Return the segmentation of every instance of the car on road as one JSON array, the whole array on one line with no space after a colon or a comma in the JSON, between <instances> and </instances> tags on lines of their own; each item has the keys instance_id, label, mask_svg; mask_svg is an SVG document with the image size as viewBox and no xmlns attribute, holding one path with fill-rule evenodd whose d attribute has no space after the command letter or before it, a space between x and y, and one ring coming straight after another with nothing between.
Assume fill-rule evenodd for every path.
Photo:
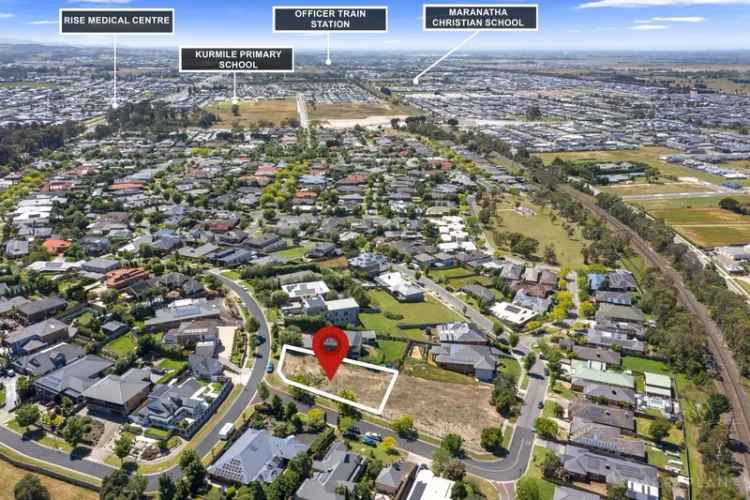
<instances>
[{"instance_id":1,"label":"car on road","mask_svg":"<svg viewBox=\"0 0 750 500\"><path fill-rule=\"evenodd\" d=\"M379 443L379 441L367 435L366 435L361 438L361 442L366 445L376 447Z\"/></svg>"},{"instance_id":2,"label":"car on road","mask_svg":"<svg viewBox=\"0 0 750 500\"><path fill-rule=\"evenodd\" d=\"M374 432L366 432L364 437L367 437L379 442L383 441L383 437L381 434Z\"/></svg>"},{"instance_id":3,"label":"car on road","mask_svg":"<svg viewBox=\"0 0 750 500\"><path fill-rule=\"evenodd\" d=\"M539 401L537 406L539 409L543 409L544 407L544 403L543 401Z\"/></svg>"},{"instance_id":4,"label":"car on road","mask_svg":"<svg viewBox=\"0 0 750 500\"><path fill-rule=\"evenodd\" d=\"M274 369L274 365L273 362L269 361L266 367L266 373L272 373Z\"/></svg>"}]
</instances>

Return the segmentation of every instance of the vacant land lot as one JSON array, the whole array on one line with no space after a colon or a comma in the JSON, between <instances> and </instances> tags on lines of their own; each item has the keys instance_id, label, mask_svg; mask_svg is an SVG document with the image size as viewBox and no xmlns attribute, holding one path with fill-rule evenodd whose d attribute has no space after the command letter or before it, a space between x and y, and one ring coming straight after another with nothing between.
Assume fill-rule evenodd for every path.
<instances>
[{"instance_id":1,"label":"vacant land lot","mask_svg":"<svg viewBox=\"0 0 750 500\"><path fill-rule=\"evenodd\" d=\"M745 216L718 208L705 208L671 209L653 209L649 212L655 217L664 219L667 223L696 245L703 247L714 247L718 246L744 244L750 242L750 217Z\"/></svg>"},{"instance_id":2,"label":"vacant land lot","mask_svg":"<svg viewBox=\"0 0 750 500\"><path fill-rule=\"evenodd\" d=\"M677 150L659 146L646 146L638 149L628 150L544 153L537 155L546 163L551 163L556 158L572 161L590 161L613 162L630 161L648 164L659 171L663 176L684 177L692 177L718 184L725 182L725 178L678 165L665 162L659 158L665 155L681 153Z\"/></svg>"},{"instance_id":3,"label":"vacant land lot","mask_svg":"<svg viewBox=\"0 0 750 500\"><path fill-rule=\"evenodd\" d=\"M32 474L40 479L41 483L45 486L50 493L50 498L57 500L94 500L99 498L99 495L93 491L75 486L65 482L50 478L44 475L38 474ZM4 487L0 489L0 500L14 500L13 488L17 482L23 478L28 472L13 466L4 461L0 461L0 474L2 474Z\"/></svg>"},{"instance_id":4,"label":"vacant land lot","mask_svg":"<svg viewBox=\"0 0 750 500\"><path fill-rule=\"evenodd\" d=\"M715 191L714 187L703 184L684 182L677 182L675 183L657 183L653 184L643 183L624 184L620 185L604 186L598 188L602 191L615 194L622 196L637 196L657 194L689 193L708 192Z\"/></svg>"},{"instance_id":5,"label":"vacant land lot","mask_svg":"<svg viewBox=\"0 0 750 500\"><path fill-rule=\"evenodd\" d=\"M572 235L569 236L563 225L566 221L561 217L556 216L553 222L553 212L551 208L543 208L522 198L511 198L498 205L493 231L498 232L506 231L519 233L538 240L540 244L536 256L540 261L546 246L550 245L554 246L558 261L561 266L577 267L583 265L583 259L581 251L583 247L581 232L578 227L572 226ZM520 202L523 207L533 210L536 214L531 216L522 215L513 209L516 202Z\"/></svg>"},{"instance_id":6,"label":"vacant land lot","mask_svg":"<svg viewBox=\"0 0 750 500\"><path fill-rule=\"evenodd\" d=\"M237 117L232 112L232 104L230 100L213 103L207 106L205 110L218 116L220 121L214 124L214 128L231 128L235 122L243 128L262 121L278 124L291 119L297 119L297 111L295 99L290 98L288 99L281 99L254 101L241 101L238 103L239 109L239 113Z\"/></svg>"},{"instance_id":7,"label":"vacant land lot","mask_svg":"<svg viewBox=\"0 0 750 500\"><path fill-rule=\"evenodd\" d=\"M695 208L718 207L719 203L723 198L730 197L735 199L741 203L750 203L750 196L731 193L713 196L699 196L683 197L667 199L630 201L631 204L639 206L648 211L662 209Z\"/></svg>"},{"instance_id":8,"label":"vacant land lot","mask_svg":"<svg viewBox=\"0 0 750 500\"><path fill-rule=\"evenodd\" d=\"M369 295L375 305L381 309L381 313L361 313L359 317L362 324L368 329L384 334L420 340L425 340L424 332L420 329L399 329L397 325L401 323L420 324L450 322L462 320L459 315L441 304L431 297L427 297L423 303L400 303L384 290L369 291ZM391 314L391 318L385 316Z\"/></svg>"},{"instance_id":9,"label":"vacant land lot","mask_svg":"<svg viewBox=\"0 0 750 500\"><path fill-rule=\"evenodd\" d=\"M419 431L436 436L451 432L459 433L467 442L468 447L478 450L481 431L484 427L501 425L501 418L490 404L491 386L479 383L468 377L432 367L431 368L445 373L445 378L454 375L462 378L462 383L454 383L419 377L410 376L408 370L401 371L382 416L390 420L403 415L412 415ZM355 392L358 401L369 406L377 407L385 394L385 389L391 378L390 374L342 364L333 381L329 381L321 372L315 357L288 355L281 370L288 376L305 372L312 377L315 387L333 393L348 390Z\"/></svg>"},{"instance_id":10,"label":"vacant land lot","mask_svg":"<svg viewBox=\"0 0 750 500\"><path fill-rule=\"evenodd\" d=\"M404 105L395 105L383 102L378 103L364 102L349 102L347 103L318 103L314 105L307 103L307 110L310 119L322 121L340 119L354 119L365 118L373 116L401 116L405 115L416 114L417 112L414 108Z\"/></svg>"}]
</instances>

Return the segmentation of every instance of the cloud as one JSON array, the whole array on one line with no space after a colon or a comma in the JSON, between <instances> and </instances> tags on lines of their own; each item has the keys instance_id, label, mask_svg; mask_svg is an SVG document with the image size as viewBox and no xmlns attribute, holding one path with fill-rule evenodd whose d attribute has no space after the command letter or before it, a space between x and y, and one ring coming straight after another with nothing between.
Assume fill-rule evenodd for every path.
<instances>
[{"instance_id":1,"label":"cloud","mask_svg":"<svg viewBox=\"0 0 750 500\"><path fill-rule=\"evenodd\" d=\"M671 6L713 5L750 5L750 0L593 0L581 4L576 7L581 9L590 8L603 8L607 7L616 8L658 7Z\"/></svg>"},{"instance_id":2,"label":"cloud","mask_svg":"<svg viewBox=\"0 0 750 500\"><path fill-rule=\"evenodd\" d=\"M58 20L36 20L28 23L28 24L33 25L49 25L58 24Z\"/></svg>"},{"instance_id":3,"label":"cloud","mask_svg":"<svg viewBox=\"0 0 750 500\"><path fill-rule=\"evenodd\" d=\"M628 28L628 29L633 30L640 30L644 31L657 30L665 30L670 28L666 25L644 24L637 24Z\"/></svg>"},{"instance_id":4,"label":"cloud","mask_svg":"<svg viewBox=\"0 0 750 500\"><path fill-rule=\"evenodd\" d=\"M659 22L684 23L703 23L706 19L705 17L697 16L673 16L671 17L652 17L650 21Z\"/></svg>"},{"instance_id":5,"label":"cloud","mask_svg":"<svg viewBox=\"0 0 750 500\"><path fill-rule=\"evenodd\" d=\"M4 19L11 18L15 17L15 14L6 12L0 12L0 19Z\"/></svg>"}]
</instances>

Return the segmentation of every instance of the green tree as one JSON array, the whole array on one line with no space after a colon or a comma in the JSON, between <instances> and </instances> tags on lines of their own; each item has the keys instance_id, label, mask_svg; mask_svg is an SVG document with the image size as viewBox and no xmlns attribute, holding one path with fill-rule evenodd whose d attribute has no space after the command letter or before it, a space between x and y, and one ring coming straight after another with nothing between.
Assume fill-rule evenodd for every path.
<instances>
[{"instance_id":1,"label":"green tree","mask_svg":"<svg viewBox=\"0 0 750 500\"><path fill-rule=\"evenodd\" d=\"M661 443L664 438L668 436L672 425L666 418L662 417L657 417L651 421L649 428L649 434L656 442Z\"/></svg>"},{"instance_id":2,"label":"green tree","mask_svg":"<svg viewBox=\"0 0 750 500\"><path fill-rule=\"evenodd\" d=\"M119 458L122 464L124 464L124 460L129 454L132 448L133 443L131 438L125 434L121 434L121 436L115 441L114 448L115 455Z\"/></svg>"},{"instance_id":3,"label":"green tree","mask_svg":"<svg viewBox=\"0 0 750 500\"><path fill-rule=\"evenodd\" d=\"M412 417L408 415L403 415L393 420L392 425L393 430L401 437L407 439L416 439L418 433Z\"/></svg>"},{"instance_id":4,"label":"green tree","mask_svg":"<svg viewBox=\"0 0 750 500\"><path fill-rule=\"evenodd\" d=\"M533 478L528 476L523 476L516 484L516 491L515 491L517 500L540 500L540 494L537 481Z\"/></svg>"},{"instance_id":5,"label":"green tree","mask_svg":"<svg viewBox=\"0 0 750 500\"><path fill-rule=\"evenodd\" d=\"M86 430L86 423L81 417L73 416L68 419L62 433L64 439L75 449L82 441Z\"/></svg>"},{"instance_id":6,"label":"green tree","mask_svg":"<svg viewBox=\"0 0 750 500\"><path fill-rule=\"evenodd\" d=\"M16 412L16 421L19 426L23 428L27 431L29 427L36 424L40 417L40 412L38 407L34 404L23 404Z\"/></svg>"},{"instance_id":7,"label":"green tree","mask_svg":"<svg viewBox=\"0 0 750 500\"><path fill-rule=\"evenodd\" d=\"M525 356L524 361L524 366L527 371L531 369L533 367L537 360L536 354L532 351L529 351L527 355Z\"/></svg>"},{"instance_id":8,"label":"green tree","mask_svg":"<svg viewBox=\"0 0 750 500\"><path fill-rule=\"evenodd\" d=\"M463 455L463 438L459 435L455 433L448 433L442 438L441 443L441 448L445 449L453 457L458 457Z\"/></svg>"},{"instance_id":9,"label":"green tree","mask_svg":"<svg viewBox=\"0 0 750 500\"><path fill-rule=\"evenodd\" d=\"M183 479L186 480L190 492L194 495L205 490L207 485L206 478L207 471L194 449L186 449L180 456L179 464L183 475Z\"/></svg>"},{"instance_id":10,"label":"green tree","mask_svg":"<svg viewBox=\"0 0 750 500\"><path fill-rule=\"evenodd\" d=\"M257 392L258 396L262 401L266 401L270 394L269 390L265 382L261 381L260 381L257 386Z\"/></svg>"},{"instance_id":11,"label":"green tree","mask_svg":"<svg viewBox=\"0 0 750 500\"><path fill-rule=\"evenodd\" d=\"M14 496L15 500L49 500L50 496L49 492L45 486L41 482L37 476L30 474L26 474L23 478L16 483L14 487Z\"/></svg>"},{"instance_id":12,"label":"green tree","mask_svg":"<svg viewBox=\"0 0 750 500\"><path fill-rule=\"evenodd\" d=\"M607 486L607 500L628 500L627 490L628 492L627 486L623 483L615 483Z\"/></svg>"},{"instance_id":13,"label":"green tree","mask_svg":"<svg viewBox=\"0 0 750 500\"><path fill-rule=\"evenodd\" d=\"M484 449L494 454L498 454L504 451L503 444L503 435L501 427L489 427L482 429L480 443Z\"/></svg>"},{"instance_id":14,"label":"green tree","mask_svg":"<svg viewBox=\"0 0 750 500\"><path fill-rule=\"evenodd\" d=\"M163 474L159 476L158 482L159 496L159 500L172 500L175 498L176 488L175 482L173 480L168 474Z\"/></svg>"},{"instance_id":15,"label":"green tree","mask_svg":"<svg viewBox=\"0 0 750 500\"><path fill-rule=\"evenodd\" d=\"M536 419L534 426L537 433L544 438L549 439L556 439L558 434L558 425L554 420L542 417Z\"/></svg>"}]
</instances>

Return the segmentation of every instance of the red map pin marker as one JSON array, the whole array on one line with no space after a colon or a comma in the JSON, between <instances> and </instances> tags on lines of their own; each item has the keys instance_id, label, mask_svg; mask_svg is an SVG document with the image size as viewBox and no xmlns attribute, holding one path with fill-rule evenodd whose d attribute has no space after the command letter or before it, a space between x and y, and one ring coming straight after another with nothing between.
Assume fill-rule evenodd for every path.
<instances>
[{"instance_id":1,"label":"red map pin marker","mask_svg":"<svg viewBox=\"0 0 750 500\"><path fill-rule=\"evenodd\" d=\"M325 326L317 331L313 337L313 350L318 360L325 372L329 380L332 380L337 370L348 353L349 347L349 342L348 337L342 329L334 326Z\"/></svg>"}]
</instances>

